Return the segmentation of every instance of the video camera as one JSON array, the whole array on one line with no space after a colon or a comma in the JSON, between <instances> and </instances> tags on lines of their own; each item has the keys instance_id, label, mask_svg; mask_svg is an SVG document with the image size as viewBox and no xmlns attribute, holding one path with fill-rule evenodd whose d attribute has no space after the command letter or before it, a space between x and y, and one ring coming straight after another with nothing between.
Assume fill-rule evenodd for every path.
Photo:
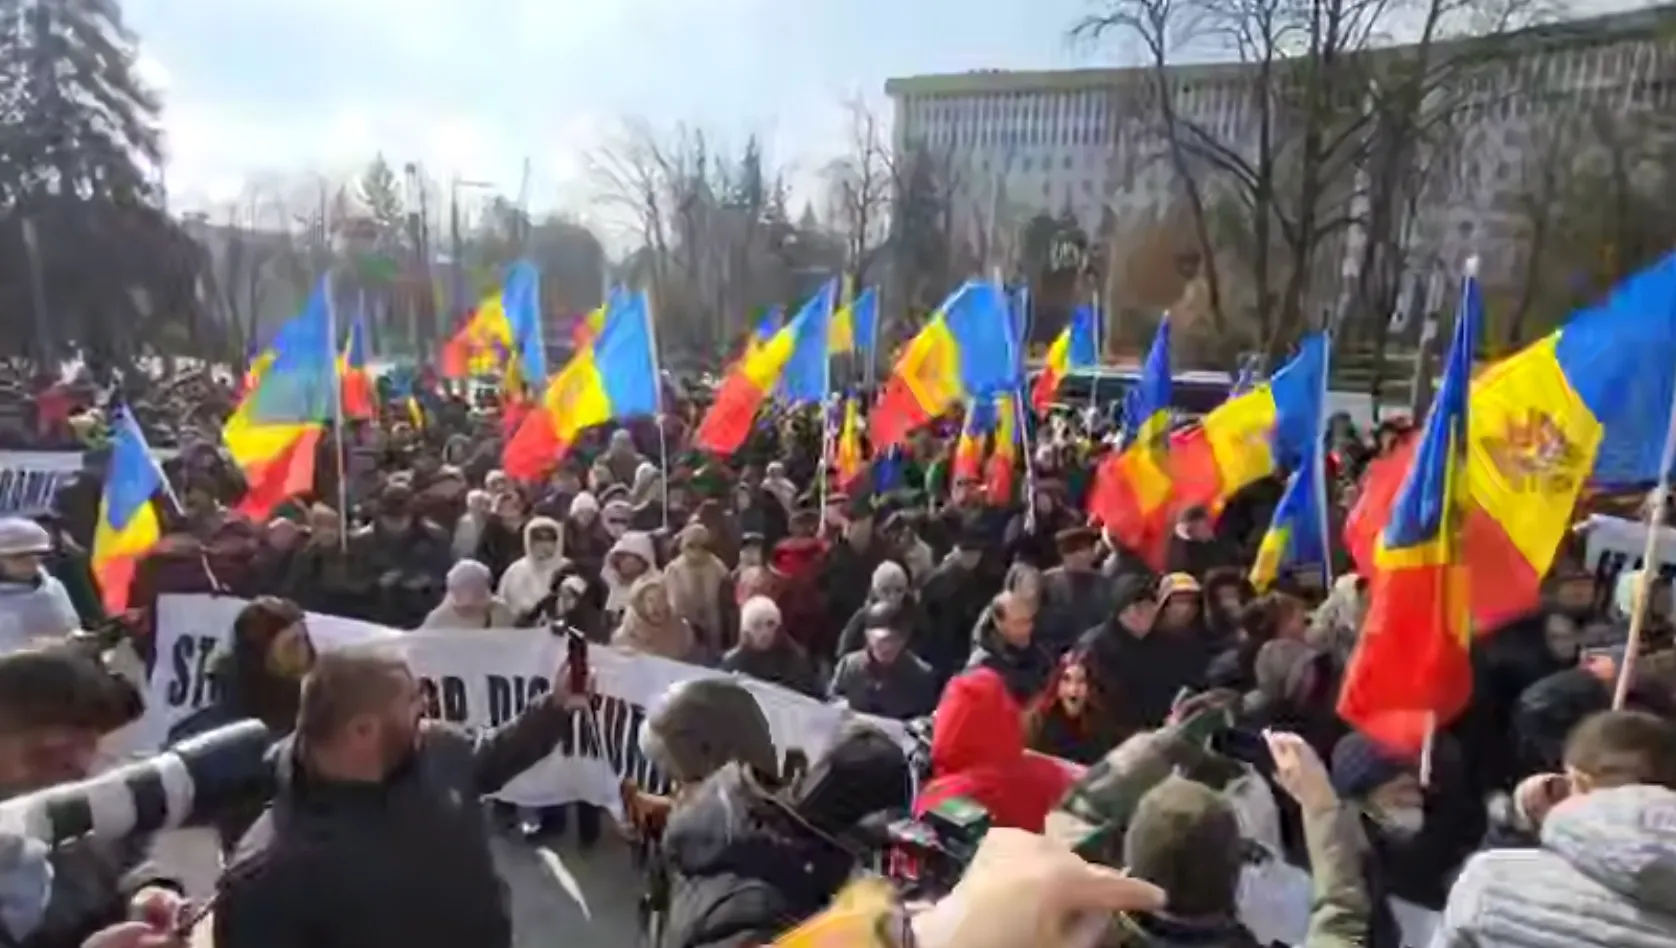
<instances>
[{"instance_id":1,"label":"video camera","mask_svg":"<svg viewBox=\"0 0 1676 948\"><path fill-rule=\"evenodd\" d=\"M273 737L264 723L251 718L199 735L155 756L78 781L45 788L0 802L0 835L29 837L55 847L86 837L114 840L207 822L236 802L272 797L275 779L266 757Z\"/></svg>"}]
</instances>

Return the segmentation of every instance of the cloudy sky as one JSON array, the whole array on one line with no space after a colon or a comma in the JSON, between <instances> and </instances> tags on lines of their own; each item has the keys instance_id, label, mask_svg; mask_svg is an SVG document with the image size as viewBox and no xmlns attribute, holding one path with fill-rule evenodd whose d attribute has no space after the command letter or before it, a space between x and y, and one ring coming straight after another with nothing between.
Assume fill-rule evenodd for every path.
<instances>
[{"instance_id":1,"label":"cloudy sky","mask_svg":"<svg viewBox=\"0 0 1676 948\"><path fill-rule=\"evenodd\" d=\"M886 77L979 68L1048 68L1090 64L1101 54L1066 42L1065 30L1094 0L411 0L125 0L126 20L140 38L143 70L165 91L171 201L183 206L208 206L231 199L246 181L267 173L350 172L380 150L397 166L416 159L438 180L458 175L516 191L524 158L531 159L531 204L584 212L592 204L587 156L618 136L623 117L640 117L659 127L685 121L737 142L753 131L768 139L772 157L809 186L820 163L844 148L843 99L861 93L880 101Z\"/></svg>"}]
</instances>

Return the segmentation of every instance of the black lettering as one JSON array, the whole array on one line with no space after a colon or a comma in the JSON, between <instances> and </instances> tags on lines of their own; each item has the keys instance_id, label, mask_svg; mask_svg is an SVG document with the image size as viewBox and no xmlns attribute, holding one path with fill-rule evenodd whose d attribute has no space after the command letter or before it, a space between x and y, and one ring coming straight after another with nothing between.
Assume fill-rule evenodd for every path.
<instances>
[{"instance_id":1,"label":"black lettering","mask_svg":"<svg viewBox=\"0 0 1676 948\"><path fill-rule=\"evenodd\" d=\"M602 716L599 712L599 708L604 699L596 695L591 699L589 712L578 716L581 734L581 755L596 759L603 759L602 746L604 736L600 733L603 726Z\"/></svg>"},{"instance_id":2,"label":"black lettering","mask_svg":"<svg viewBox=\"0 0 1676 948\"><path fill-rule=\"evenodd\" d=\"M423 708L423 716L434 720L441 718L441 710L439 698L439 689L434 679L421 676L418 680Z\"/></svg>"},{"instance_id":3,"label":"black lettering","mask_svg":"<svg viewBox=\"0 0 1676 948\"><path fill-rule=\"evenodd\" d=\"M16 483L18 479L18 472L14 469L7 468L0 472L0 509L10 512L19 509L15 501Z\"/></svg>"},{"instance_id":4,"label":"black lettering","mask_svg":"<svg viewBox=\"0 0 1676 948\"><path fill-rule=\"evenodd\" d=\"M195 637L183 635L177 638L171 651L170 664L172 674L166 690L166 700L171 707L179 708L185 704L191 684L191 670L196 641Z\"/></svg>"},{"instance_id":5,"label":"black lettering","mask_svg":"<svg viewBox=\"0 0 1676 948\"><path fill-rule=\"evenodd\" d=\"M197 636L195 683L192 692L192 706L196 708L205 706L214 702L218 694L218 684L215 679L212 663L217 652L218 640L208 636Z\"/></svg>"},{"instance_id":6,"label":"black lettering","mask_svg":"<svg viewBox=\"0 0 1676 948\"><path fill-rule=\"evenodd\" d=\"M788 785L793 781L799 778L807 771L809 764L808 756L799 748L790 748L785 751L783 758L781 780L782 785Z\"/></svg>"},{"instance_id":7,"label":"black lettering","mask_svg":"<svg viewBox=\"0 0 1676 948\"><path fill-rule=\"evenodd\" d=\"M441 703L441 716L443 720L456 724L464 724L469 720L466 696L466 688L463 680L455 676L444 676L440 681Z\"/></svg>"},{"instance_id":8,"label":"black lettering","mask_svg":"<svg viewBox=\"0 0 1676 948\"><path fill-rule=\"evenodd\" d=\"M486 676L490 726L498 727L516 717L532 702L538 700L550 692L551 687L547 679L539 676L505 676L493 674Z\"/></svg>"},{"instance_id":9,"label":"black lettering","mask_svg":"<svg viewBox=\"0 0 1676 948\"><path fill-rule=\"evenodd\" d=\"M506 676L490 674L486 678L489 727L498 727L512 718L515 712L512 703L512 687Z\"/></svg>"}]
</instances>

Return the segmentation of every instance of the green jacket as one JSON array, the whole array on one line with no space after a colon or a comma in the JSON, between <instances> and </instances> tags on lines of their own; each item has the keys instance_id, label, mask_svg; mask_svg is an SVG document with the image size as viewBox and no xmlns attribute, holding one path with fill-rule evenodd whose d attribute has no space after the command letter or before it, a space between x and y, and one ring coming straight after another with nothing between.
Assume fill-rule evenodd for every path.
<instances>
[{"instance_id":1,"label":"green jacket","mask_svg":"<svg viewBox=\"0 0 1676 948\"><path fill-rule=\"evenodd\" d=\"M1135 735L1090 768L1048 817L1045 831L1093 861L1121 868L1124 834L1137 803L1147 791L1175 772L1220 790L1244 769L1183 739L1178 729L1167 729ZM1371 907L1361 871L1361 854L1367 846L1355 809L1342 803L1329 810L1304 815L1304 833L1312 870L1312 901L1307 939L1297 948L1359 948L1364 942ZM1175 923L1167 920L1119 916L1103 944L1108 948L1171 948L1190 939L1174 937L1175 931L1192 932L1191 945L1219 948L1255 948L1259 943L1236 919L1206 923Z\"/></svg>"}]
</instances>

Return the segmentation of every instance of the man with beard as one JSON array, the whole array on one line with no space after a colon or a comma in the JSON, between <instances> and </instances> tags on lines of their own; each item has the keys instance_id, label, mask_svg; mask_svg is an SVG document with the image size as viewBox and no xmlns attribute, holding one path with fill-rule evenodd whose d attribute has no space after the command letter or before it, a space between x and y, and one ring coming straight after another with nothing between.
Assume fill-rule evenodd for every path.
<instances>
[{"instance_id":1,"label":"man with beard","mask_svg":"<svg viewBox=\"0 0 1676 948\"><path fill-rule=\"evenodd\" d=\"M480 800L541 759L572 726L572 712L586 704L586 696L565 694L566 671L554 673L555 689L508 724L473 740L446 725L422 721L425 699L418 682L399 656L376 650L348 649L322 653L304 680L295 734L274 747L278 792L271 807L250 830L222 878L214 911L214 943L222 948L304 944L326 948L377 945L508 948L513 942L506 893L492 862Z\"/></svg>"}]
</instances>

